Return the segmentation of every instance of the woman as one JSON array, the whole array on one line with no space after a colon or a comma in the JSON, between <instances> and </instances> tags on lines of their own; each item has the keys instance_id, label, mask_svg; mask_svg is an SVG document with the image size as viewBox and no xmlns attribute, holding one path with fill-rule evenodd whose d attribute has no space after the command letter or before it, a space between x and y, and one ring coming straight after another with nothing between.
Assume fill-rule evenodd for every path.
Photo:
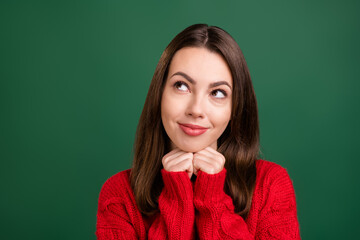
<instances>
[{"instance_id":1,"label":"woman","mask_svg":"<svg viewBox=\"0 0 360 240\"><path fill-rule=\"evenodd\" d=\"M297 217L295 197L292 183L285 169L273 163L257 159L259 148L259 131L257 105L255 95L246 63L240 48L230 35L218 27L196 24L185 29L172 40L163 53L156 68L139 122L134 149L134 159L132 168L114 175L106 181L100 193L96 234L99 239L300 239Z\"/></svg>"}]
</instances>

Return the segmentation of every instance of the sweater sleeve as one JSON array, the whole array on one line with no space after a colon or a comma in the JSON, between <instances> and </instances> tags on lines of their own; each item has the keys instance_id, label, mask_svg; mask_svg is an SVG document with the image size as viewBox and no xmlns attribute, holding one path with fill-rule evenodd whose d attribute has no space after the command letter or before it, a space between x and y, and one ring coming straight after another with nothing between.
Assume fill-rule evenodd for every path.
<instances>
[{"instance_id":1,"label":"sweater sleeve","mask_svg":"<svg viewBox=\"0 0 360 240\"><path fill-rule=\"evenodd\" d=\"M150 239L194 239L194 225L195 217L193 201L193 188L190 180L186 172L168 172L162 168L161 172L164 184L164 187L158 199L160 213L151 226L149 230L148 237Z\"/></svg>"},{"instance_id":2,"label":"sweater sleeve","mask_svg":"<svg viewBox=\"0 0 360 240\"><path fill-rule=\"evenodd\" d=\"M299 224L297 218L296 199L292 182L286 170L281 167L272 170L272 172L267 178L263 188L263 206L259 214L258 224L256 232L257 239L300 240Z\"/></svg>"},{"instance_id":3,"label":"sweater sleeve","mask_svg":"<svg viewBox=\"0 0 360 240\"><path fill-rule=\"evenodd\" d=\"M252 235L249 232L246 224L242 217L234 213L234 208L231 197L226 194L223 189L226 175L226 171L224 168L219 174L208 174L199 170L195 184L194 195L194 203L197 211L196 214L196 223L197 229L200 239L254 239Z\"/></svg>"},{"instance_id":4,"label":"sweater sleeve","mask_svg":"<svg viewBox=\"0 0 360 240\"><path fill-rule=\"evenodd\" d=\"M137 210L135 200L133 197L127 178L128 176L124 171L107 180L103 186L100 193L98 207L96 229L96 235L98 240L116 240L127 239L131 240L140 239L145 239L146 235L145 226L144 226L140 212Z\"/></svg>"},{"instance_id":5,"label":"sweater sleeve","mask_svg":"<svg viewBox=\"0 0 360 240\"><path fill-rule=\"evenodd\" d=\"M226 174L225 168L222 172L212 175L203 172L199 172L195 185L194 196L194 203L197 210L196 217L196 224L200 239L240 239L244 240L257 239L261 240L272 239L299 239L298 232L298 226L296 216L296 211L294 193L291 182L286 172L279 174L275 180L271 182L270 190L266 199L264 199L264 206L258 219L255 236L250 233L245 220L234 212L234 206L231 198L223 191Z\"/></svg>"}]
</instances>

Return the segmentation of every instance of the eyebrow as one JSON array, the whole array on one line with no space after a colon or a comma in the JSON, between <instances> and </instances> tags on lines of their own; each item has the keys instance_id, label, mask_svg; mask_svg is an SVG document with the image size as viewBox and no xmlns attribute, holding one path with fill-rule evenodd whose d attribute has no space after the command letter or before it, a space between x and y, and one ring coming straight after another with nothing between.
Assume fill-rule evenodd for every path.
<instances>
[{"instance_id":1,"label":"eyebrow","mask_svg":"<svg viewBox=\"0 0 360 240\"><path fill-rule=\"evenodd\" d=\"M196 83L196 81L188 75L185 73L180 71L175 73L169 78L171 78L176 75L179 75L183 77L188 80L191 84L195 85ZM232 88L228 82L226 81L219 81L217 82L212 83L208 86L211 88L212 88L222 85L227 85L231 90Z\"/></svg>"}]
</instances>

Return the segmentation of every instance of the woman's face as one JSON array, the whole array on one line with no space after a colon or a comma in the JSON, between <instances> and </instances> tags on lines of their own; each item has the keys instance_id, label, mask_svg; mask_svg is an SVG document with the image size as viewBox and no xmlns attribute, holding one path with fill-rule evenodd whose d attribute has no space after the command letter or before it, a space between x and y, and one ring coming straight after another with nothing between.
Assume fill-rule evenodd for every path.
<instances>
[{"instance_id":1,"label":"woman's face","mask_svg":"<svg viewBox=\"0 0 360 240\"><path fill-rule=\"evenodd\" d=\"M177 147L186 152L196 152L210 146L217 150L217 141L227 126L231 116L232 96L232 78L231 73L226 62L221 55L203 48L195 47L185 47L176 52L170 64L168 74L161 101L161 117L164 128L171 141L171 148Z\"/></svg>"}]
</instances>

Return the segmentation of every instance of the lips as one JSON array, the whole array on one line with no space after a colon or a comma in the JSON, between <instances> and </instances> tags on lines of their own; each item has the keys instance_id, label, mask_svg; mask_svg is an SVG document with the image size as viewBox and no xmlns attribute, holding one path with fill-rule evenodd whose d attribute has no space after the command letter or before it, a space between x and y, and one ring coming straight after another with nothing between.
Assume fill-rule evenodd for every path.
<instances>
[{"instance_id":1,"label":"lips","mask_svg":"<svg viewBox=\"0 0 360 240\"><path fill-rule=\"evenodd\" d=\"M192 136L198 136L204 133L209 129L201 126L190 124L181 124L179 123L180 128L184 131L185 134Z\"/></svg>"}]
</instances>

